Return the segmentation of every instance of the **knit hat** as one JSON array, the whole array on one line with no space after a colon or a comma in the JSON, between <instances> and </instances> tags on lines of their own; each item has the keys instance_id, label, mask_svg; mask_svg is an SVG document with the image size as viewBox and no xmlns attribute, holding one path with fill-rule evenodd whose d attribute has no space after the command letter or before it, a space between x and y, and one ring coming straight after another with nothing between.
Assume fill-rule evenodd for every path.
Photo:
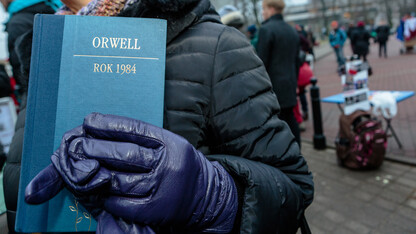
<instances>
[{"instance_id":1,"label":"knit hat","mask_svg":"<svg viewBox=\"0 0 416 234\"><path fill-rule=\"evenodd\" d=\"M364 21L359 21L357 24L358 27L362 27L365 26L365 25Z\"/></svg>"},{"instance_id":2,"label":"knit hat","mask_svg":"<svg viewBox=\"0 0 416 234\"><path fill-rule=\"evenodd\" d=\"M253 24L247 27L247 31L251 33L251 34L255 34L257 32L257 28L256 25Z\"/></svg>"},{"instance_id":3,"label":"knit hat","mask_svg":"<svg viewBox=\"0 0 416 234\"><path fill-rule=\"evenodd\" d=\"M243 26L244 24L244 18L240 11L235 7L231 5L227 5L223 7L218 11L218 12L221 18L221 20L223 24L237 28L239 28Z\"/></svg>"}]
</instances>

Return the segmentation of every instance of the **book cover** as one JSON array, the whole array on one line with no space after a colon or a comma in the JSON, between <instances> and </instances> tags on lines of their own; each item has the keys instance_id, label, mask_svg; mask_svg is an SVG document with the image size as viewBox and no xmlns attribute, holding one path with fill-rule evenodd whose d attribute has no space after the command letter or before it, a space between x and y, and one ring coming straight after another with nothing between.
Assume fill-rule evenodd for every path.
<instances>
[{"instance_id":1,"label":"book cover","mask_svg":"<svg viewBox=\"0 0 416 234\"><path fill-rule=\"evenodd\" d=\"M165 58L166 48L166 21L158 19L84 16L35 15L34 29L25 130L16 224L15 229L20 232L63 232L94 231L97 223L76 200L70 192L65 189L50 201L41 205L30 205L24 202L25 187L40 171L50 163L50 156L58 147L64 132L82 124L84 117L92 112L125 116L141 120L162 127L163 115Z\"/></svg>"}]
</instances>

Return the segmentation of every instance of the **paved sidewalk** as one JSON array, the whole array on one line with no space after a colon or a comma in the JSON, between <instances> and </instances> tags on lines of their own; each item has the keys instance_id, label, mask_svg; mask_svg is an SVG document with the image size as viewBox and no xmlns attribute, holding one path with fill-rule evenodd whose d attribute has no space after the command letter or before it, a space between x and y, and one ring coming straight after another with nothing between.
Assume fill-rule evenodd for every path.
<instances>
[{"instance_id":1,"label":"paved sidewalk","mask_svg":"<svg viewBox=\"0 0 416 234\"><path fill-rule=\"evenodd\" d=\"M4 213L0 215L0 234L7 234L8 232L7 220L6 213Z\"/></svg>"},{"instance_id":2,"label":"paved sidewalk","mask_svg":"<svg viewBox=\"0 0 416 234\"><path fill-rule=\"evenodd\" d=\"M313 203L306 211L306 216L313 234L331 233L341 234L345 233L358 234L399 234L416 233L416 179L416 167L387 161L386 160L379 170L373 171L353 171L337 166L335 152L332 148L322 151L315 151L311 144L303 143L302 152L305 157L314 176L315 190L315 198Z\"/></svg>"},{"instance_id":3,"label":"paved sidewalk","mask_svg":"<svg viewBox=\"0 0 416 234\"><path fill-rule=\"evenodd\" d=\"M378 58L378 45L372 45L370 54L368 59L373 69L374 73L369 79L369 86L370 90L416 90L416 50L411 54L400 55L399 51L401 44L395 38L391 37L388 44L388 58ZM403 150L399 148L393 137L388 139L388 149L387 156L391 159L408 162L416 165L416 97L413 97L398 104L398 113L392 121L392 125L403 145ZM318 79L318 84L320 88L320 97L324 97L339 93L342 89L336 69L337 65L335 56L332 52L315 63L315 75ZM339 128L338 123L340 112L336 104L321 103L322 115L324 132L329 146L334 146L334 141ZM313 138L313 127L311 106L309 101L309 114L310 118L306 123L306 131L301 133L302 141L311 142ZM349 46L347 44L344 48L344 52L346 56L351 54ZM307 93L308 99L310 94Z\"/></svg>"},{"instance_id":4,"label":"paved sidewalk","mask_svg":"<svg viewBox=\"0 0 416 234\"><path fill-rule=\"evenodd\" d=\"M328 41L321 41L319 46L315 47L314 48L315 58L317 61L324 58L325 57L334 52L330 45Z\"/></svg>"}]
</instances>

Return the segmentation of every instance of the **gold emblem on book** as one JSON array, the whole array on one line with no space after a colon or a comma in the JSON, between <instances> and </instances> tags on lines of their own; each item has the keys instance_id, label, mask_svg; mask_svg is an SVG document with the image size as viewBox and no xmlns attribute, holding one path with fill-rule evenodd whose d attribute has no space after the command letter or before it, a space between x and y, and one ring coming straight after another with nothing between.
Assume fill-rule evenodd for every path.
<instances>
[{"instance_id":1,"label":"gold emblem on book","mask_svg":"<svg viewBox=\"0 0 416 234\"><path fill-rule=\"evenodd\" d=\"M76 212L75 223L75 230L77 233L77 225L82 222L83 218L87 219L89 220L89 224L88 231L90 231L91 223L91 216L88 212L82 211L81 212L79 205L78 207L79 202L75 199L74 200L75 206L69 206L69 208L72 212ZM82 212L82 215L79 214Z\"/></svg>"}]
</instances>

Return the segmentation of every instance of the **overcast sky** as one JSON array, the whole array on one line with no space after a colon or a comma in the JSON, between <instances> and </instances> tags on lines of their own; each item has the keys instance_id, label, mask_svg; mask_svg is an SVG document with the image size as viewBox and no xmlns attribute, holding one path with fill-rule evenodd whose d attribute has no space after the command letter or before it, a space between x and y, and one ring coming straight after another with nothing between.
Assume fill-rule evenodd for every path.
<instances>
[{"instance_id":1,"label":"overcast sky","mask_svg":"<svg viewBox=\"0 0 416 234\"><path fill-rule=\"evenodd\" d=\"M285 3L288 5L298 5L307 4L309 0L285 0Z\"/></svg>"}]
</instances>

